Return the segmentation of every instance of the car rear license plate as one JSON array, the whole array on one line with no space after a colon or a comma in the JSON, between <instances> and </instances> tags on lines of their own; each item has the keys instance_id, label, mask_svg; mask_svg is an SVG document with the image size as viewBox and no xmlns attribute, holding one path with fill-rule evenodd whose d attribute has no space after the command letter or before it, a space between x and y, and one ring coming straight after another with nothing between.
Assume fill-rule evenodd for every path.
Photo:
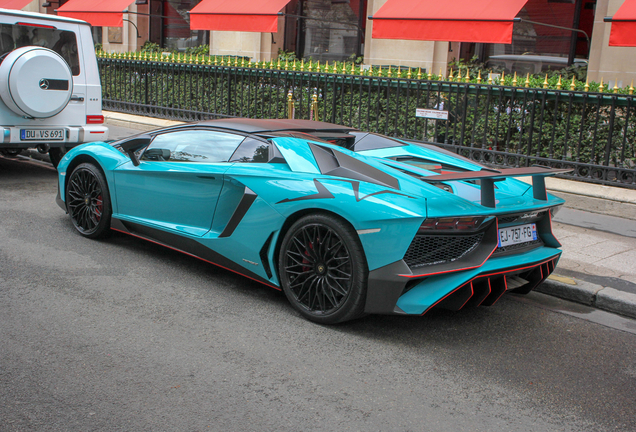
<instances>
[{"instance_id":1,"label":"car rear license plate","mask_svg":"<svg viewBox=\"0 0 636 432\"><path fill-rule=\"evenodd\" d=\"M39 141L64 141L64 129L20 129L20 139L24 141L30 141L28 140Z\"/></svg>"},{"instance_id":2,"label":"car rear license plate","mask_svg":"<svg viewBox=\"0 0 636 432\"><path fill-rule=\"evenodd\" d=\"M525 224L527 225L512 226L499 229L499 237L498 246L503 247L511 245L529 242L538 239L536 224Z\"/></svg>"}]
</instances>

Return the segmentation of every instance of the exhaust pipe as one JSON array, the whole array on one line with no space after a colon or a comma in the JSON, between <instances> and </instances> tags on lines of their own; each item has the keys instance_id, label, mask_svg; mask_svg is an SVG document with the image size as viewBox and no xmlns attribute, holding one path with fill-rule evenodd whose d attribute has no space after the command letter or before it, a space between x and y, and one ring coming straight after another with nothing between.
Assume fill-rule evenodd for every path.
<instances>
[{"instance_id":1,"label":"exhaust pipe","mask_svg":"<svg viewBox=\"0 0 636 432\"><path fill-rule=\"evenodd\" d=\"M36 147L39 153L44 154L48 153L50 149L50 146L47 144L38 144Z\"/></svg>"}]
</instances>

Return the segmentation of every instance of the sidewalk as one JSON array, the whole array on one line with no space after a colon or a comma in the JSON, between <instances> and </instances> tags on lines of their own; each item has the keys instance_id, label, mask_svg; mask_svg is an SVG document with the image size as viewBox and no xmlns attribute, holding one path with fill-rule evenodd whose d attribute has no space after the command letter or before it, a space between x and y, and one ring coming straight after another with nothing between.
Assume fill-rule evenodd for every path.
<instances>
[{"instance_id":1,"label":"sidewalk","mask_svg":"<svg viewBox=\"0 0 636 432\"><path fill-rule=\"evenodd\" d=\"M551 177L545 182L550 192L566 200L565 206L554 219L555 235L563 245L562 257L555 271L537 290L552 295L631 317L636 318L636 190L600 185ZM136 129L142 131L182 124L182 122L104 111L106 124ZM529 184L532 180L521 178Z\"/></svg>"},{"instance_id":2,"label":"sidewalk","mask_svg":"<svg viewBox=\"0 0 636 432\"><path fill-rule=\"evenodd\" d=\"M562 221L555 222L553 226L556 237L563 245L563 253L554 273L537 290L546 293L636 318L636 238L570 225ZM633 226L636 231L636 221L630 221Z\"/></svg>"}]
</instances>

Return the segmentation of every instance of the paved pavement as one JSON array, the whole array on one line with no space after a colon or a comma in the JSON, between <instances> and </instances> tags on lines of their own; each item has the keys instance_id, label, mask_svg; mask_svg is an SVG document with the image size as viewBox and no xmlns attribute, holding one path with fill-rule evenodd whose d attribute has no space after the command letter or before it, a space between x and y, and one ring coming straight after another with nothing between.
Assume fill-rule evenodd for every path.
<instances>
[{"instance_id":1,"label":"paved pavement","mask_svg":"<svg viewBox=\"0 0 636 432\"><path fill-rule=\"evenodd\" d=\"M546 184L551 193L566 199L566 205L555 217L554 232L563 245L563 254L555 272L536 290L549 294L627 316L636 318L636 190L554 178L548 178ZM106 122L111 128L111 138L118 138L117 133L125 137L131 128L141 131L181 124L181 122L104 111Z\"/></svg>"},{"instance_id":2,"label":"paved pavement","mask_svg":"<svg viewBox=\"0 0 636 432\"><path fill-rule=\"evenodd\" d=\"M636 318L636 190L587 183L554 178L549 178L546 184L550 192L566 200L564 208L556 215L554 227L556 236L563 245L563 254L554 274L549 277L537 290L549 294L631 317Z\"/></svg>"},{"instance_id":3,"label":"paved pavement","mask_svg":"<svg viewBox=\"0 0 636 432\"><path fill-rule=\"evenodd\" d=\"M568 224L558 221L554 226L555 234L563 246L563 254L555 272L537 289L539 291L628 316L636 318L636 238L623 236ZM632 229L636 229L636 221L632 221Z\"/></svg>"}]
</instances>

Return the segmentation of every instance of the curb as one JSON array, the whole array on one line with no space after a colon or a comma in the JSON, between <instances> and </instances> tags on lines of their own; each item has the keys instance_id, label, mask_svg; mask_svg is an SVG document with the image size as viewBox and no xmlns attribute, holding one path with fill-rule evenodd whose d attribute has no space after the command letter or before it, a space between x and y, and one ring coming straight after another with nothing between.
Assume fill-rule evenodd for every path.
<instances>
[{"instance_id":1,"label":"curb","mask_svg":"<svg viewBox=\"0 0 636 432\"><path fill-rule=\"evenodd\" d=\"M636 318L636 294L622 291L616 289L556 275L550 275L544 282L535 289L536 291L575 302L632 318Z\"/></svg>"}]
</instances>

